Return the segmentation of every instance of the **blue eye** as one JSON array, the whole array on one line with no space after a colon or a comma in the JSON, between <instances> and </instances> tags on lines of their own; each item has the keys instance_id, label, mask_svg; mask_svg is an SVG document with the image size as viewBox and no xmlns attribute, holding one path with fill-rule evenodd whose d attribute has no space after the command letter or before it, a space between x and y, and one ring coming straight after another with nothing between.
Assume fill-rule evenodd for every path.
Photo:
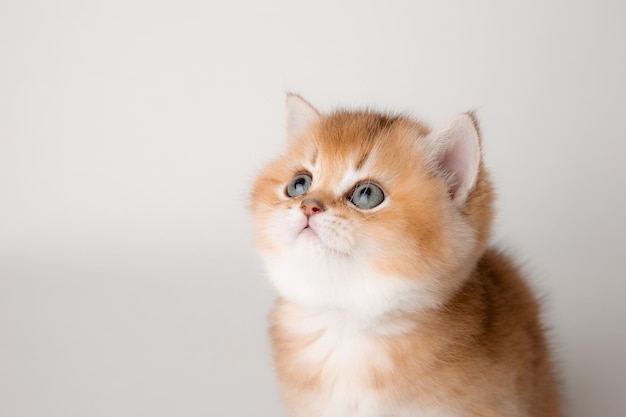
<instances>
[{"instance_id":1,"label":"blue eye","mask_svg":"<svg viewBox=\"0 0 626 417\"><path fill-rule=\"evenodd\" d=\"M384 199L384 194L381 188L373 183L366 182L356 186L350 198L351 203L361 209L371 209L382 203Z\"/></svg>"},{"instance_id":2,"label":"blue eye","mask_svg":"<svg viewBox=\"0 0 626 417\"><path fill-rule=\"evenodd\" d=\"M309 188L311 184L312 180L311 176L307 174L297 174L291 181L288 185L286 190L286 194L290 197L297 197L302 195L306 193Z\"/></svg>"}]
</instances>

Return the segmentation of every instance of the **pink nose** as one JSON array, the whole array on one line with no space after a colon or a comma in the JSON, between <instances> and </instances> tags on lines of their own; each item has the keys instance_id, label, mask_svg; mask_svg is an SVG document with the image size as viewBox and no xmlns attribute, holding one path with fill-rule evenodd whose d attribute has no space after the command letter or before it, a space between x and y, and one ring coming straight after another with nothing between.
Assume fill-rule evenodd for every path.
<instances>
[{"instance_id":1,"label":"pink nose","mask_svg":"<svg viewBox=\"0 0 626 417\"><path fill-rule=\"evenodd\" d=\"M300 207L306 216L310 217L315 214L319 213L325 210L324 204L320 200L312 198L305 198L301 203Z\"/></svg>"}]
</instances>

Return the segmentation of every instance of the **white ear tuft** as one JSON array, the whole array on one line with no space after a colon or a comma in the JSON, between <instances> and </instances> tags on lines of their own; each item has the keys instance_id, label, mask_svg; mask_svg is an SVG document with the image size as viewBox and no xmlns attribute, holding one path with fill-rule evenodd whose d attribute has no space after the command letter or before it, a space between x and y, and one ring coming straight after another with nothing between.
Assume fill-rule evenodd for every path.
<instances>
[{"instance_id":1,"label":"white ear tuft","mask_svg":"<svg viewBox=\"0 0 626 417\"><path fill-rule=\"evenodd\" d=\"M295 94L287 94L287 136L288 140L291 140L308 129L314 122L318 121L320 117L320 113L304 99Z\"/></svg>"},{"instance_id":2,"label":"white ear tuft","mask_svg":"<svg viewBox=\"0 0 626 417\"><path fill-rule=\"evenodd\" d=\"M429 159L444 176L448 182L450 197L459 204L463 204L476 184L479 168L481 155L479 134L473 116L469 114L462 114L455 118L443 128L434 132L429 135Z\"/></svg>"}]
</instances>

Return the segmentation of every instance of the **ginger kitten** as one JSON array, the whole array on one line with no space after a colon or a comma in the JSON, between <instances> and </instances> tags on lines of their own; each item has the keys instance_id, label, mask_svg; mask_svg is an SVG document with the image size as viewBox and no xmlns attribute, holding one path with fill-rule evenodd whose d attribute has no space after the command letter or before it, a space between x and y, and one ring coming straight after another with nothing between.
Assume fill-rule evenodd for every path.
<instances>
[{"instance_id":1,"label":"ginger kitten","mask_svg":"<svg viewBox=\"0 0 626 417\"><path fill-rule=\"evenodd\" d=\"M321 114L299 96L289 95L287 109L287 150L260 173L252 191L252 207L259 248L278 298L270 319L275 365L286 405L292 417L346 417L561 416L557 390L536 300L514 265L502 254L488 246L493 215L493 192L481 159L480 136L473 114L461 114L441 129L432 131L425 125L409 118L366 111Z\"/></svg>"}]
</instances>

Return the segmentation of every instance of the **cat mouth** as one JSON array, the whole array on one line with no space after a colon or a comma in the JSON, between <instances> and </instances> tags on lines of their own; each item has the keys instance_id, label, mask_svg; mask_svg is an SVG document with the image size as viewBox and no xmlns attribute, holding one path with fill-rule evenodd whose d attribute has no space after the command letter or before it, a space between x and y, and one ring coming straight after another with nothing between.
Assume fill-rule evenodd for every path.
<instances>
[{"instance_id":1,"label":"cat mouth","mask_svg":"<svg viewBox=\"0 0 626 417\"><path fill-rule=\"evenodd\" d=\"M321 237L318 233L310 224L306 224L300 231L298 234L298 236L304 239L312 241L316 243L317 244L324 243Z\"/></svg>"},{"instance_id":2,"label":"cat mouth","mask_svg":"<svg viewBox=\"0 0 626 417\"><path fill-rule=\"evenodd\" d=\"M335 247L324 239L318 233L312 226L308 224L302 228L298 235L299 239L311 245L311 244L319 248L323 248L337 254L346 255L350 253L343 251L339 248Z\"/></svg>"},{"instance_id":3,"label":"cat mouth","mask_svg":"<svg viewBox=\"0 0 626 417\"><path fill-rule=\"evenodd\" d=\"M300 232L300 234L306 234L315 235L313 236L319 237L317 234L317 233L308 223Z\"/></svg>"}]
</instances>

